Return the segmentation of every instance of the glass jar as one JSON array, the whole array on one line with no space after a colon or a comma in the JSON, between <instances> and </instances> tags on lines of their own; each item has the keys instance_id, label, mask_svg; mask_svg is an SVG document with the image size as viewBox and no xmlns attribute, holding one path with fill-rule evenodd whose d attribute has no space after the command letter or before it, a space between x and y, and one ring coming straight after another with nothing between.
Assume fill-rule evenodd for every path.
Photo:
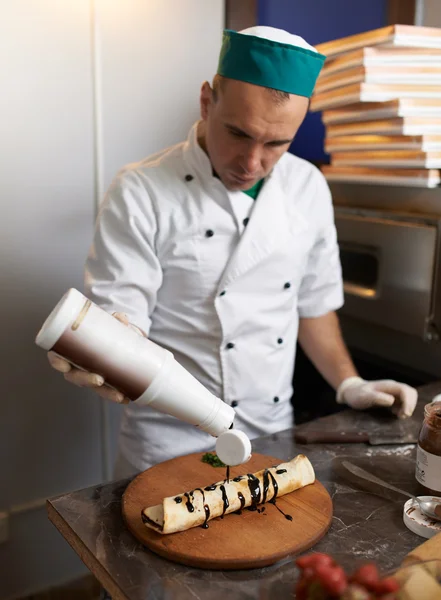
<instances>
[{"instance_id":1,"label":"glass jar","mask_svg":"<svg viewBox=\"0 0 441 600\"><path fill-rule=\"evenodd\" d=\"M439 495L441 492L441 402L435 402L425 406L424 413L424 419L422 427L420 431L417 449L416 470L415 475L417 480L423 488L423 492L427 495Z\"/></svg>"}]
</instances>

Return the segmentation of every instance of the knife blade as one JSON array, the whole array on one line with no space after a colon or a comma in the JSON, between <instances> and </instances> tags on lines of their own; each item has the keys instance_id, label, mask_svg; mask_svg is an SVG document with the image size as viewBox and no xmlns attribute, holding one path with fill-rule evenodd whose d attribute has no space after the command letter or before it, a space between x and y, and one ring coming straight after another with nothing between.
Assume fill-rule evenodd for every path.
<instances>
[{"instance_id":1,"label":"knife blade","mask_svg":"<svg viewBox=\"0 0 441 600\"><path fill-rule=\"evenodd\" d=\"M417 444L417 435L410 433L406 434L370 433L363 431L329 431L308 430L304 431L294 431L294 438L297 443L307 444L314 443L327 443L331 444L336 443L340 444L351 443L367 443L371 445L386 445L413 444Z\"/></svg>"}]
</instances>

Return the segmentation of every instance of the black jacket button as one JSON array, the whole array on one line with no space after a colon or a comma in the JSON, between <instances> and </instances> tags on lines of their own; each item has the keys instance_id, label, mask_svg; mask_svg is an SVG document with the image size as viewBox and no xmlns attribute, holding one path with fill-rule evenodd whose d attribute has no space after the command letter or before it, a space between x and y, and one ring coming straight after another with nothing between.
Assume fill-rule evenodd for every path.
<instances>
[{"instance_id":1,"label":"black jacket button","mask_svg":"<svg viewBox=\"0 0 441 600\"><path fill-rule=\"evenodd\" d=\"M229 349L230 349L234 348L235 344L231 342L229 342L228 344L227 342L226 348Z\"/></svg>"},{"instance_id":2,"label":"black jacket button","mask_svg":"<svg viewBox=\"0 0 441 600\"><path fill-rule=\"evenodd\" d=\"M249 218L248 217L244 219L243 220L243 225L246 226L247 226L248 222L249 222Z\"/></svg>"},{"instance_id":3,"label":"black jacket button","mask_svg":"<svg viewBox=\"0 0 441 600\"><path fill-rule=\"evenodd\" d=\"M195 178L192 175L188 174L185 177L185 181L189 182L193 180Z\"/></svg>"},{"instance_id":4,"label":"black jacket button","mask_svg":"<svg viewBox=\"0 0 441 600\"><path fill-rule=\"evenodd\" d=\"M238 406L238 401L235 400L231 402L231 407L235 408L236 407Z\"/></svg>"},{"instance_id":5,"label":"black jacket button","mask_svg":"<svg viewBox=\"0 0 441 600\"><path fill-rule=\"evenodd\" d=\"M285 290L286 289L289 289L291 287L291 283L290 282L286 282L284 285Z\"/></svg>"},{"instance_id":6,"label":"black jacket button","mask_svg":"<svg viewBox=\"0 0 441 600\"><path fill-rule=\"evenodd\" d=\"M205 236L209 238L213 236L214 235L214 231L210 229L206 231Z\"/></svg>"},{"instance_id":7,"label":"black jacket button","mask_svg":"<svg viewBox=\"0 0 441 600\"><path fill-rule=\"evenodd\" d=\"M275 403L279 402L279 397L276 396L276 398L275 396L273 400L274 402Z\"/></svg>"},{"instance_id":8,"label":"black jacket button","mask_svg":"<svg viewBox=\"0 0 441 600\"><path fill-rule=\"evenodd\" d=\"M283 343L283 339L282 338L278 338L277 342L278 344L282 344Z\"/></svg>"}]
</instances>

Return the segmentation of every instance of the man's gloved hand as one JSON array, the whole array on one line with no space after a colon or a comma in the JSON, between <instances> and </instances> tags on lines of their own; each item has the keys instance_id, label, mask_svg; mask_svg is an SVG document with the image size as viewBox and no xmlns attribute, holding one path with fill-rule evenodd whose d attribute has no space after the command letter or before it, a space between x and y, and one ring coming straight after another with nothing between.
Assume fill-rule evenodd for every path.
<instances>
[{"instance_id":1,"label":"man's gloved hand","mask_svg":"<svg viewBox=\"0 0 441 600\"><path fill-rule=\"evenodd\" d=\"M361 410L377 406L391 407L391 409L399 418L403 418L411 416L416 406L418 394L417 390L406 384L391 380L366 381L359 377L351 377L344 380L340 385L337 391L337 403L344 403L357 410Z\"/></svg>"},{"instance_id":2,"label":"man's gloved hand","mask_svg":"<svg viewBox=\"0 0 441 600\"><path fill-rule=\"evenodd\" d=\"M53 352L48 352L48 359L51 366L57 371L63 373L66 380L80 387L86 387L94 389L102 398L121 404L126 404L131 401L118 391L106 385L103 377L97 374L87 372L74 367L70 363ZM125 325L129 326L141 335L146 335L138 328L130 324L127 317L124 313L112 313L114 317Z\"/></svg>"}]
</instances>

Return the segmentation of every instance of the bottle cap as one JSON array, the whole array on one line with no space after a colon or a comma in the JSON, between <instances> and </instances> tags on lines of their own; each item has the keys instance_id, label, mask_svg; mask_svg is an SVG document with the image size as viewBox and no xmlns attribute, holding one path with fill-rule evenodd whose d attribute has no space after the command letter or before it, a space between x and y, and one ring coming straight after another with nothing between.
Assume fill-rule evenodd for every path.
<instances>
[{"instance_id":1,"label":"bottle cap","mask_svg":"<svg viewBox=\"0 0 441 600\"><path fill-rule=\"evenodd\" d=\"M66 328L70 326L78 316L88 299L82 293L71 287L63 296L47 318L39 332L36 338L36 344L43 349L48 351L52 349L64 332Z\"/></svg>"},{"instance_id":2,"label":"bottle cap","mask_svg":"<svg viewBox=\"0 0 441 600\"><path fill-rule=\"evenodd\" d=\"M229 466L236 466L247 462L251 456L251 442L245 433L239 430L230 430L223 433L217 438L216 445L216 452L220 460L225 464Z\"/></svg>"}]
</instances>

